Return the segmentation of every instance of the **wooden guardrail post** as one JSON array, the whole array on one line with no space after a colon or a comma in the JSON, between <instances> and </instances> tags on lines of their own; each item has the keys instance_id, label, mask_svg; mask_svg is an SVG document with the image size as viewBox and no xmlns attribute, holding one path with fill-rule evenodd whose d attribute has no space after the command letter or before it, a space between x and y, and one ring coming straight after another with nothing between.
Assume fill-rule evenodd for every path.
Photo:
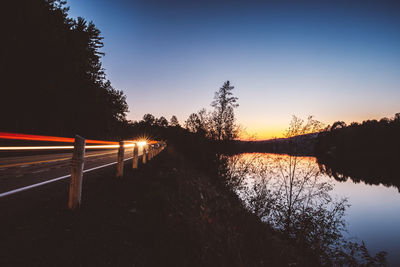
<instances>
[{"instance_id":1,"label":"wooden guardrail post","mask_svg":"<svg viewBox=\"0 0 400 267\"><path fill-rule=\"evenodd\" d=\"M124 158L124 148L123 141L120 141L119 144L118 154L117 167L116 177L121 177L123 176Z\"/></svg>"},{"instance_id":2,"label":"wooden guardrail post","mask_svg":"<svg viewBox=\"0 0 400 267\"><path fill-rule=\"evenodd\" d=\"M143 152L142 159L142 163L145 164L146 164L147 150L147 146L149 145L144 145L142 149L143 150L142 154Z\"/></svg>"},{"instance_id":3,"label":"wooden guardrail post","mask_svg":"<svg viewBox=\"0 0 400 267\"><path fill-rule=\"evenodd\" d=\"M76 134L75 138L74 147L72 158L71 167L71 178L70 182L69 195L68 208L72 210L79 208L81 201L82 184L83 174L84 163L85 149L86 140Z\"/></svg>"},{"instance_id":4,"label":"wooden guardrail post","mask_svg":"<svg viewBox=\"0 0 400 267\"><path fill-rule=\"evenodd\" d=\"M153 149L154 149L152 144L151 146L150 144L149 149L149 161L152 160L153 156L153 151L154 153Z\"/></svg>"},{"instance_id":5,"label":"wooden guardrail post","mask_svg":"<svg viewBox=\"0 0 400 267\"><path fill-rule=\"evenodd\" d=\"M138 144L136 143L134 144L133 153L133 159L132 168L134 169L138 168Z\"/></svg>"}]
</instances>

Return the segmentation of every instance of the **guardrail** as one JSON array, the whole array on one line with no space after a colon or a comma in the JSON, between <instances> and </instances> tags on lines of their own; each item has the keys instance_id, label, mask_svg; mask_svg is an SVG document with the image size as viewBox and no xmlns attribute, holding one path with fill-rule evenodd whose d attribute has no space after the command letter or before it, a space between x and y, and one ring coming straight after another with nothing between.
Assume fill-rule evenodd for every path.
<instances>
[{"instance_id":1,"label":"guardrail","mask_svg":"<svg viewBox=\"0 0 400 267\"><path fill-rule=\"evenodd\" d=\"M132 168L137 169L139 165L139 147L141 147L143 152L142 157L142 165L153 158L162 151L166 147L166 143L162 141L136 140L129 140L117 142L86 139L78 135L74 138L70 138L47 136L32 135L8 133L0 132L0 139L22 140L73 143L73 146L4 146L0 147L0 151L35 150L46 150L73 149L71 161L71 174L56 178L32 185L16 189L8 192L0 193L0 197L2 197L23 191L63 179L70 177L68 208L72 210L78 209L81 204L82 188L83 173L116 164L116 177L119 178L123 177L124 161L132 159ZM117 162L107 164L86 170L84 170L85 156L86 149L109 149L112 148L118 148ZM125 148L133 147L133 156L124 160ZM86 144L97 144L87 146Z\"/></svg>"}]
</instances>

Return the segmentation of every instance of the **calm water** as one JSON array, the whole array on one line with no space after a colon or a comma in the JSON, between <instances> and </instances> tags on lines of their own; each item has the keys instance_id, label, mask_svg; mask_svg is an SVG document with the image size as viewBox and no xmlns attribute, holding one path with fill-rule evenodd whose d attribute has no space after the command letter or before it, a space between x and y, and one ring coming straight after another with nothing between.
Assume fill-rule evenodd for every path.
<instances>
[{"instance_id":1,"label":"calm water","mask_svg":"<svg viewBox=\"0 0 400 267\"><path fill-rule=\"evenodd\" d=\"M400 194L398 189L394 187L386 187L382 185L368 185L362 182L355 183L349 179L344 182L340 182L320 171L315 157L298 157L297 162L296 171L300 176L309 173L305 170L312 170L316 177L316 181L328 183L331 187L329 195L335 199L347 198L349 206L347 209L344 217L347 224L348 233L344 235L354 241L364 241L371 255L383 250L388 252L387 260L391 266L400 266ZM283 174L282 170L289 168L289 156L263 153L246 153L234 157L234 168L240 168L251 162L259 167L262 165L264 169L268 169L269 183L271 187L276 186L274 182ZM246 176L244 183L248 187L254 183L261 176L254 173Z\"/></svg>"}]
</instances>

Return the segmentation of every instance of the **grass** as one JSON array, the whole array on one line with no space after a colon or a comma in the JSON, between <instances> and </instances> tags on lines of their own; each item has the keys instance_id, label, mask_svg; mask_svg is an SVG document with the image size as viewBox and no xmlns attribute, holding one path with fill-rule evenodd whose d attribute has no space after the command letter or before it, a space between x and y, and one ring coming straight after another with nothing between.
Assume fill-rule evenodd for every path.
<instances>
[{"instance_id":1,"label":"grass","mask_svg":"<svg viewBox=\"0 0 400 267\"><path fill-rule=\"evenodd\" d=\"M132 170L127 161L124 178L118 179L114 178L115 166L86 175L84 179L82 206L78 212L72 212L66 209L68 182L62 182L0 200L0 209L2 213L0 241L0 266L266 266L285 266L294 264L301 265L309 261L278 234L245 209L237 197L232 192L216 186L215 180L196 168L174 149L170 147L138 170Z\"/></svg>"}]
</instances>

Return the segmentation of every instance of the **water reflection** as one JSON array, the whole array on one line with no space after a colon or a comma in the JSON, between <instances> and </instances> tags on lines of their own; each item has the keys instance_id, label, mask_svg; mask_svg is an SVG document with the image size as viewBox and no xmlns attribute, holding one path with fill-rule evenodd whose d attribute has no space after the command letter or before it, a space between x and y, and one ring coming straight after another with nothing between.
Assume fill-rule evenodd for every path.
<instances>
[{"instance_id":1,"label":"water reflection","mask_svg":"<svg viewBox=\"0 0 400 267\"><path fill-rule=\"evenodd\" d=\"M305 254L311 247L312 253L319 255L322 264L365 264L374 265L385 264L385 253L381 252L374 257L369 254L363 242L349 241L345 236L346 230L345 213L349 205L346 196L337 197L333 194L335 181L323 173L315 158L273 154L243 154L229 157L228 163L229 169L230 186L234 187L250 211L256 214L263 220L285 235L295 243L296 247L303 249Z\"/></svg>"},{"instance_id":2,"label":"water reflection","mask_svg":"<svg viewBox=\"0 0 400 267\"><path fill-rule=\"evenodd\" d=\"M334 178L338 181L344 182L350 179L355 183L363 182L370 185L377 185L382 184L387 187L396 187L400 193L400 175L395 164L376 164L372 163L364 164L361 166L358 165L335 160L318 159L318 163L321 171L330 176Z\"/></svg>"}]
</instances>

